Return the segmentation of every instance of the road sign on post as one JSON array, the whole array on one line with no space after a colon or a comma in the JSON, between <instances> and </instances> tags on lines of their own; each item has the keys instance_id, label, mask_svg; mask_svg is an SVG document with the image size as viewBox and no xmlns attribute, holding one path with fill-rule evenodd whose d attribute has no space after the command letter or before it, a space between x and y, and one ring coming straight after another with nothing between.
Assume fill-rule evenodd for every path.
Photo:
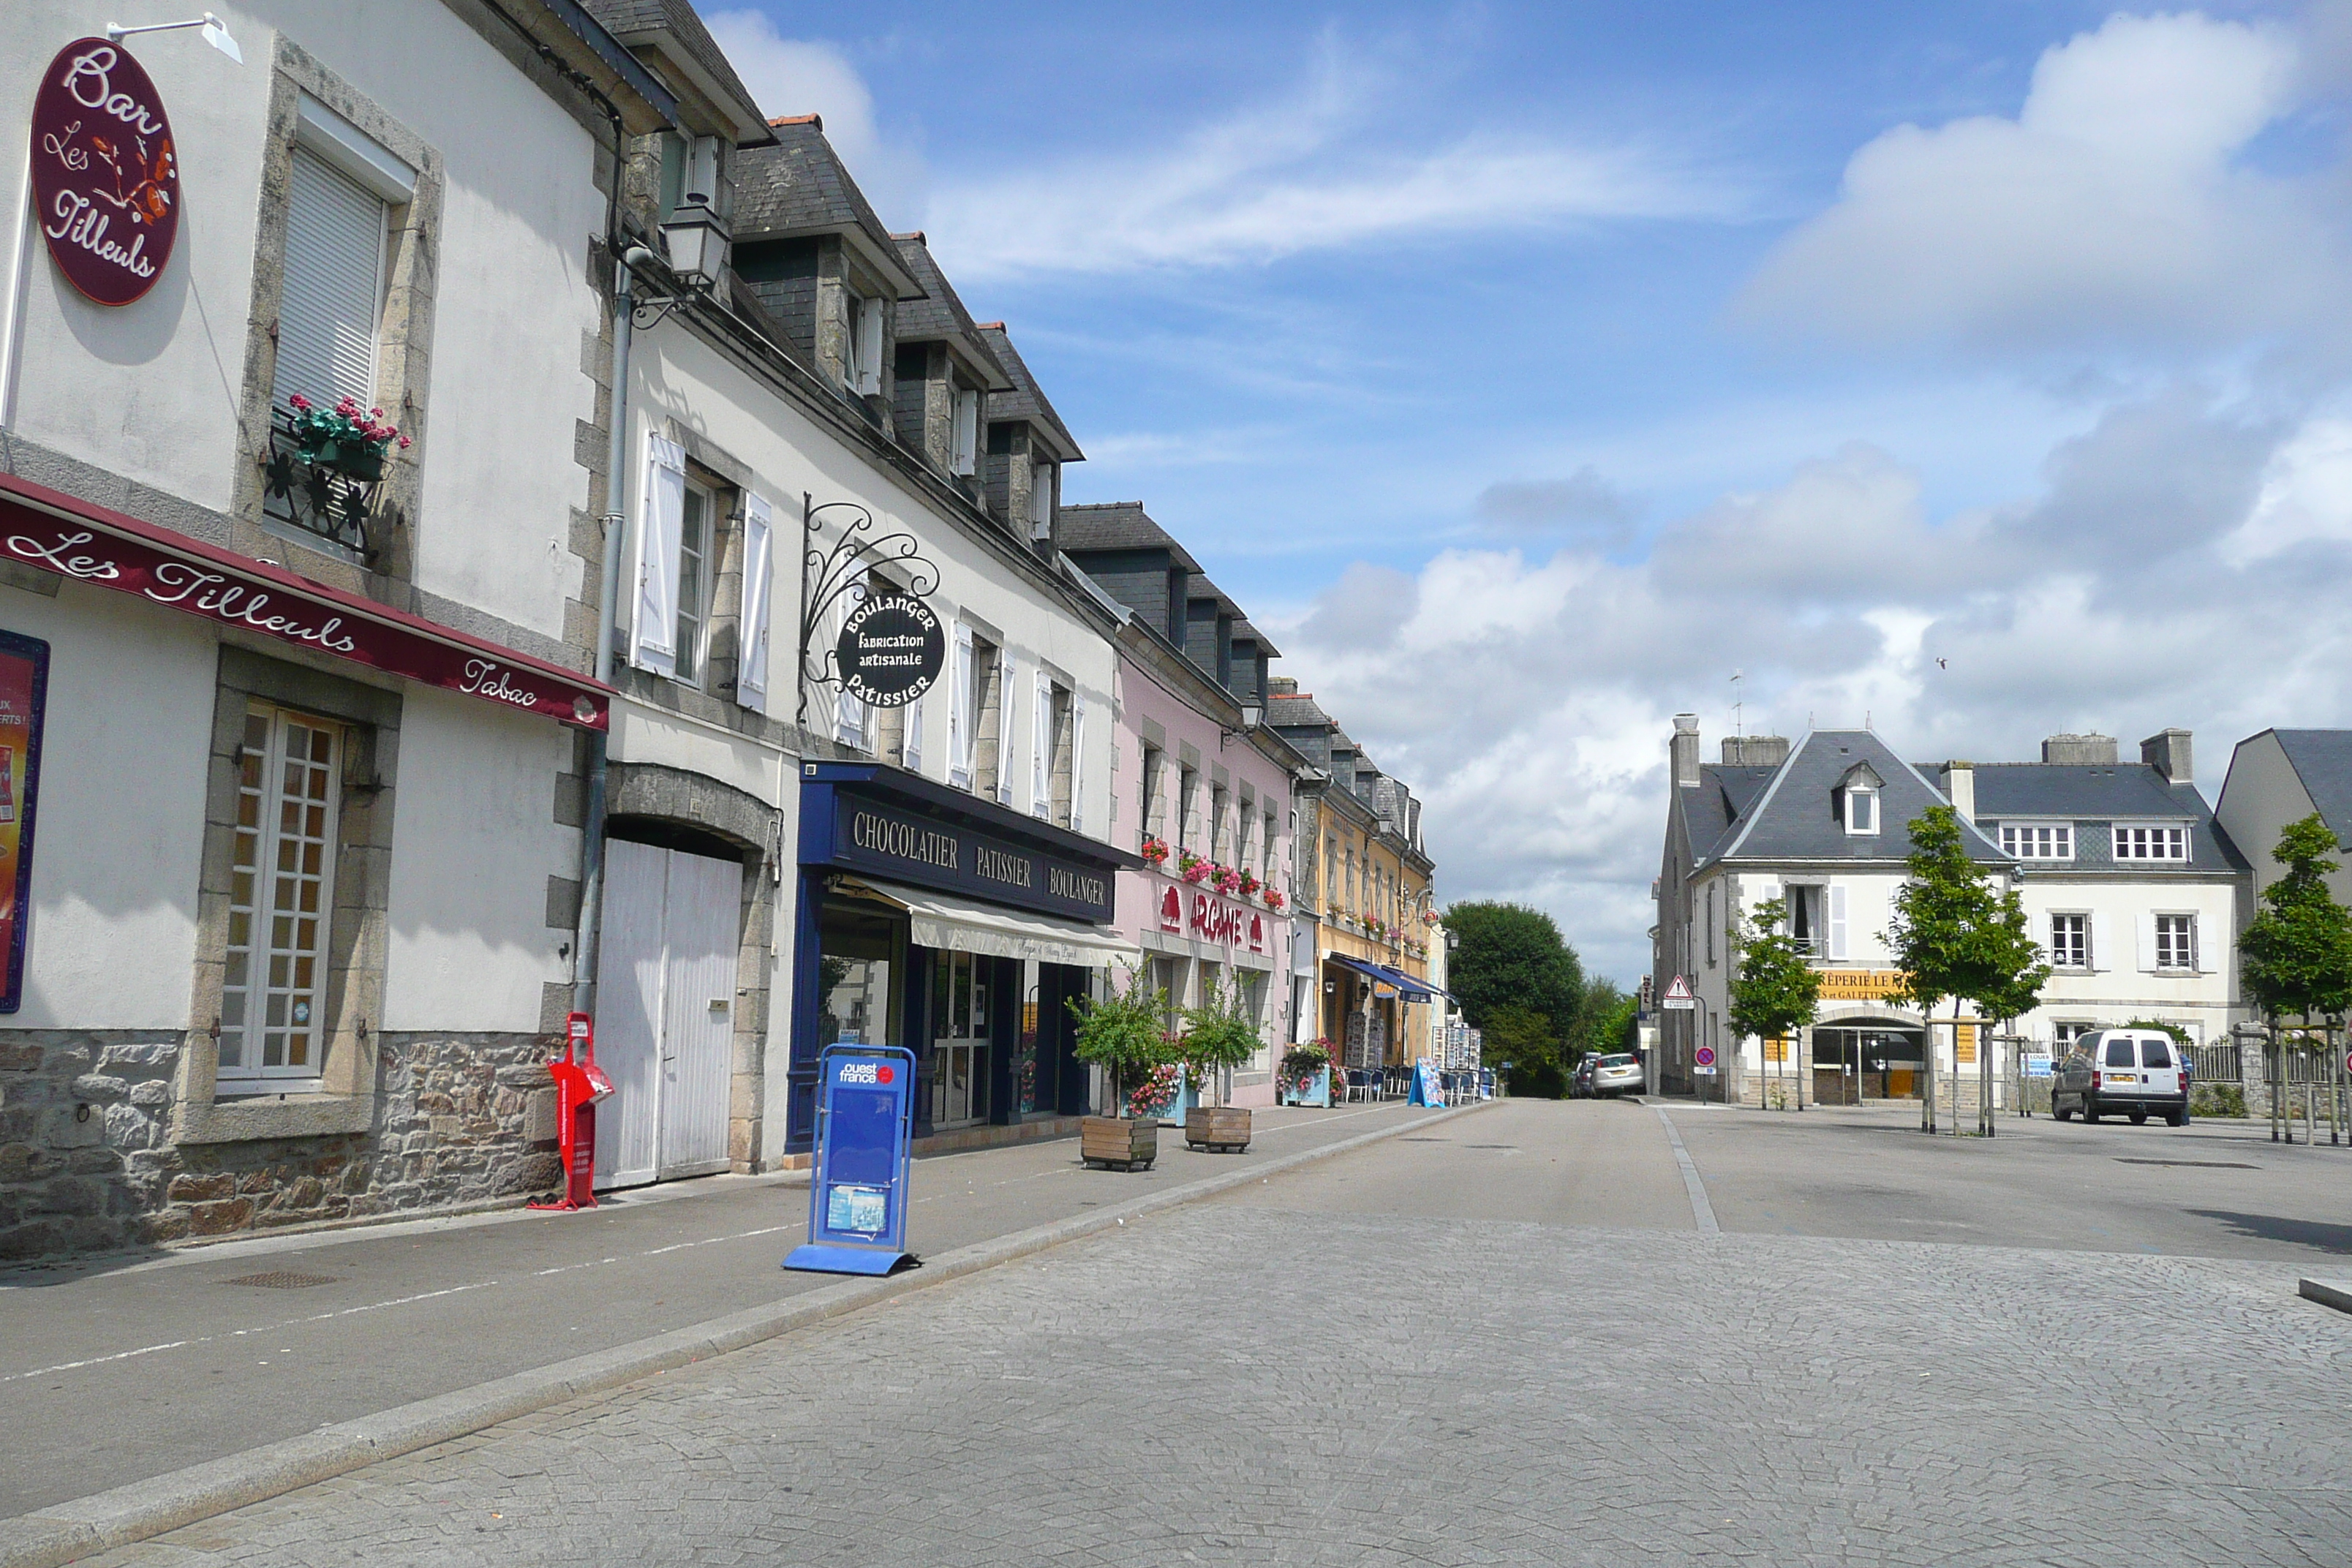
<instances>
[{"instance_id":1,"label":"road sign on post","mask_svg":"<svg viewBox=\"0 0 2352 1568\"><path fill-rule=\"evenodd\" d=\"M915 1059L911 1050L892 1047L834 1046L822 1052L807 1240L783 1261L788 1269L881 1276L919 1261L903 1247L909 1170Z\"/></svg>"},{"instance_id":2,"label":"road sign on post","mask_svg":"<svg viewBox=\"0 0 2352 1568\"><path fill-rule=\"evenodd\" d=\"M1717 1055L1713 1047L1702 1045L1696 1047L1694 1053L1694 1062L1696 1072L1711 1075L1717 1071Z\"/></svg>"},{"instance_id":3,"label":"road sign on post","mask_svg":"<svg viewBox=\"0 0 2352 1568\"><path fill-rule=\"evenodd\" d=\"M1696 1010L1696 1003L1692 989L1684 976L1677 974L1672 980L1662 1000L1661 1006L1667 1010Z\"/></svg>"}]
</instances>

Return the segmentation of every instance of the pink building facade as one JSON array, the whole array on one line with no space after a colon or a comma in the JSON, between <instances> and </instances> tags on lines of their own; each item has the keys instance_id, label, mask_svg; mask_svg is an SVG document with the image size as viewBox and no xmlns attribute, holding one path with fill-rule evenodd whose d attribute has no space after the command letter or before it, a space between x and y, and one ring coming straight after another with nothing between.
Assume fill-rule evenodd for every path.
<instances>
[{"instance_id":1,"label":"pink building facade","mask_svg":"<svg viewBox=\"0 0 2352 1568\"><path fill-rule=\"evenodd\" d=\"M1119 633L1118 744L1113 771L1115 843L1159 863L1117 877L1115 930L1139 948L1151 982L1168 994L1171 1015L1201 1000L1210 984L1239 988L1267 1047L1220 1088L1225 1103L1261 1108L1276 1104L1275 1067L1292 1033L1293 921L1289 918L1294 770L1303 763L1286 742L1261 724L1262 711L1214 680L1165 638L1134 620Z\"/></svg>"}]
</instances>

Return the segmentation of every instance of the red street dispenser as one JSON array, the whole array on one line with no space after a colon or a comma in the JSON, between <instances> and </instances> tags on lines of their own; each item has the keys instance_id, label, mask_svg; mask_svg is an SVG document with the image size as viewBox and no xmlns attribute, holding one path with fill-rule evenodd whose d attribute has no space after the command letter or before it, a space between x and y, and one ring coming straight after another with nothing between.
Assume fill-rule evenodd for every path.
<instances>
[{"instance_id":1,"label":"red street dispenser","mask_svg":"<svg viewBox=\"0 0 2352 1568\"><path fill-rule=\"evenodd\" d=\"M565 1055L548 1063L558 1094L558 1137L560 1156L566 1173L565 1193L560 1203L529 1205L533 1209L572 1211L595 1206L593 1181L596 1104L613 1094L612 1081L594 1061L592 1023L588 1015L573 1011L567 1019Z\"/></svg>"}]
</instances>

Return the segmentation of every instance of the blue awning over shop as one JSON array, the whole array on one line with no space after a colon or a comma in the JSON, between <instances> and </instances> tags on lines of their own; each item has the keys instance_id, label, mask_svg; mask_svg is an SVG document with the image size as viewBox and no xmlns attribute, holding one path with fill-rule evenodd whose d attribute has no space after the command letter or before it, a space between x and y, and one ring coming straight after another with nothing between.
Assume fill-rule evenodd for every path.
<instances>
[{"instance_id":1,"label":"blue awning over shop","mask_svg":"<svg viewBox=\"0 0 2352 1568\"><path fill-rule=\"evenodd\" d=\"M1449 1000L1459 1001L1445 991L1393 967L1333 952L1326 953L1328 961L1363 975L1380 984L1395 987L1403 1000L1418 1003L1432 1001L1436 995L1444 995Z\"/></svg>"}]
</instances>

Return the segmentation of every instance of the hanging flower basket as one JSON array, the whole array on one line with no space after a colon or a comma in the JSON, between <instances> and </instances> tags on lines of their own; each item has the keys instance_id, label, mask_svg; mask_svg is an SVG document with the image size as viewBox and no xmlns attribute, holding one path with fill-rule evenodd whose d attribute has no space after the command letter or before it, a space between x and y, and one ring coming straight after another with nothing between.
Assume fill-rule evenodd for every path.
<instances>
[{"instance_id":1,"label":"hanging flower basket","mask_svg":"<svg viewBox=\"0 0 2352 1568\"><path fill-rule=\"evenodd\" d=\"M1219 864L1212 868L1214 885L1218 891L1230 896L1240 890L1242 882L1242 874L1232 868Z\"/></svg>"},{"instance_id":2,"label":"hanging flower basket","mask_svg":"<svg viewBox=\"0 0 2352 1568\"><path fill-rule=\"evenodd\" d=\"M1279 890L1269 887L1265 889L1264 900L1269 909L1278 911L1286 906L1286 900L1285 895Z\"/></svg>"},{"instance_id":3,"label":"hanging flower basket","mask_svg":"<svg viewBox=\"0 0 2352 1568\"><path fill-rule=\"evenodd\" d=\"M1244 896L1251 896L1258 891L1262 884L1256 877L1244 869L1240 875L1238 891Z\"/></svg>"},{"instance_id":4,"label":"hanging flower basket","mask_svg":"<svg viewBox=\"0 0 2352 1568\"><path fill-rule=\"evenodd\" d=\"M1139 850L1139 856L1156 867L1163 866L1171 855L1171 847L1165 841L1155 837L1145 836Z\"/></svg>"}]
</instances>

